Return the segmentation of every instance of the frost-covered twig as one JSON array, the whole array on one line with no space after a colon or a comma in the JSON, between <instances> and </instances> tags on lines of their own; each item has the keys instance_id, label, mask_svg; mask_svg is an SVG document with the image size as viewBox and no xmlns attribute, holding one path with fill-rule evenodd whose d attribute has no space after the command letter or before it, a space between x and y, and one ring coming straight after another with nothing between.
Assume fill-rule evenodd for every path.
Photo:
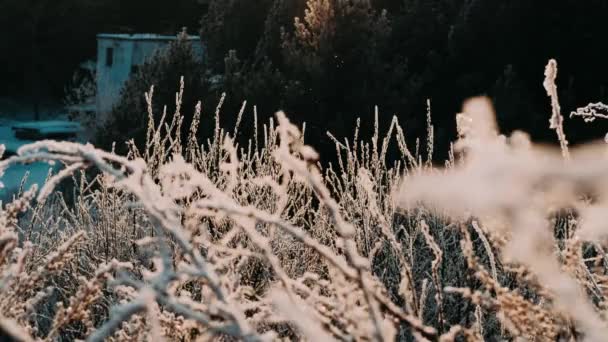
<instances>
[{"instance_id":1,"label":"frost-covered twig","mask_svg":"<svg viewBox=\"0 0 608 342\"><path fill-rule=\"evenodd\" d=\"M550 128L556 131L560 145L562 154L565 159L569 159L568 143L563 127L563 117L561 113L561 109L558 98L557 86L555 82L557 77L557 62L552 58L548 63L545 70L545 79L543 84L547 93L551 100L552 114L550 120Z\"/></svg>"}]
</instances>

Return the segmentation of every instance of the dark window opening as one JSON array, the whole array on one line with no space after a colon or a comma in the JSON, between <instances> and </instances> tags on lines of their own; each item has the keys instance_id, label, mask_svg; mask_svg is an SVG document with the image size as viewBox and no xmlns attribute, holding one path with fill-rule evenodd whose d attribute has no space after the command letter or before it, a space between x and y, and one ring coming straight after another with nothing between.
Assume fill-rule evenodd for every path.
<instances>
[{"instance_id":1,"label":"dark window opening","mask_svg":"<svg viewBox=\"0 0 608 342\"><path fill-rule=\"evenodd\" d=\"M113 64L113 55L114 49L112 48L107 48L106 51L106 66L111 67Z\"/></svg>"}]
</instances>

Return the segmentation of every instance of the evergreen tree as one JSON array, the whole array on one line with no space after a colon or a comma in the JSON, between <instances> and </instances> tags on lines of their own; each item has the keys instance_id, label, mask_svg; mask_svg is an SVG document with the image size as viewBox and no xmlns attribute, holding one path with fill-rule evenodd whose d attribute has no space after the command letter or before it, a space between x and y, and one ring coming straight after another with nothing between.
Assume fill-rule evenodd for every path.
<instances>
[{"instance_id":1,"label":"evergreen tree","mask_svg":"<svg viewBox=\"0 0 608 342\"><path fill-rule=\"evenodd\" d=\"M208 67L217 72L221 72L224 65L223 60L230 50L236 50L240 59L248 60L254 55L256 47L264 29L265 19L273 0L261 0L257 1L243 0L210 0L208 12L202 17L200 34L202 39L207 46L207 59Z\"/></svg>"},{"instance_id":2,"label":"evergreen tree","mask_svg":"<svg viewBox=\"0 0 608 342\"><path fill-rule=\"evenodd\" d=\"M374 104L382 104L389 89L387 80L392 78L390 74L404 69L386 55L388 39L390 34L390 24L387 12L375 10L369 0L346 1L342 0L309 0L303 19L296 17L294 21L294 31L283 35L283 52L285 60L284 72L287 76L285 99L287 109L295 116L316 128L322 141L327 127L340 136L351 135L353 118L357 116L371 118Z\"/></svg>"},{"instance_id":3,"label":"evergreen tree","mask_svg":"<svg viewBox=\"0 0 608 342\"><path fill-rule=\"evenodd\" d=\"M259 12L249 11L246 18L234 11L236 1L215 1L225 17L219 35L203 37L205 41L217 41L224 45L219 49L209 46L210 55L217 49L215 72L222 72L224 58L232 48L241 62L238 71L232 70L221 89L234 97L231 112L245 99L258 106L258 113L270 114L278 108L287 110L294 119L307 122L315 143L327 141L324 132L329 129L339 136L349 135L356 116L364 116L364 122L370 122L374 105L379 105L381 113L398 114L412 140L424 135L426 100L431 99L437 151L447 151L454 129L454 115L467 97L488 94L496 100L502 127L509 129L534 129L533 137L543 137L546 117L547 113L546 97L540 84L544 65L550 57L560 60L560 75L568 75L560 88L564 111L601 99L605 93L608 65L601 59L607 47L594 43L603 37L601 15L608 9L606 1L594 0L586 2L556 1L428 0L279 0L263 2ZM247 44L238 43L234 37L247 40Z\"/></svg>"},{"instance_id":4,"label":"evergreen tree","mask_svg":"<svg viewBox=\"0 0 608 342\"><path fill-rule=\"evenodd\" d=\"M149 91L151 86L155 86L153 97L153 111L155 120L158 121L163 111L163 107L167 105L167 112L170 118L175 109L175 93L179 90L180 80L183 76L184 82L184 91L181 112L185 117L183 127L185 131L189 126L196 103L200 99L207 93L208 85L204 82L202 64L196 55L186 33L182 32L175 41L171 42L166 48L159 50L155 56L141 66L138 70L126 83L121 91L120 99L99 131L97 137L97 143L103 147L108 148L116 141L117 152L125 152L126 148L123 143L127 137L135 140L136 145L141 147L144 141L148 118L147 106L144 94Z\"/></svg>"}]
</instances>

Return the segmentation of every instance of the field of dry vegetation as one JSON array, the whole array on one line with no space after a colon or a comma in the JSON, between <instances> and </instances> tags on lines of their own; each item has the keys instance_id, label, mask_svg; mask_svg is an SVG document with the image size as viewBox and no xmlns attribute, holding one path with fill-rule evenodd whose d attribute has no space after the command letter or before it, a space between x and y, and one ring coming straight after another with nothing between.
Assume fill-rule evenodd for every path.
<instances>
[{"instance_id":1,"label":"field of dry vegetation","mask_svg":"<svg viewBox=\"0 0 608 342\"><path fill-rule=\"evenodd\" d=\"M66 165L38 188L24 189L0 210L0 338L22 341L208 341L261 340L362 341L500 341L602 341L608 334L608 258L604 209L608 209L607 148L605 142L569 149L555 84L558 66L551 60L544 74L552 111L550 124L557 134L561 149L534 145L525 133L515 132L507 137L499 135L491 103L485 97L468 100L457 118L459 136L443 168L432 166L433 127L429 110L426 142L411 148L396 117L387 132L378 132L377 121L372 141L361 141L358 129L351 139L336 140L337 164L321 168L317 154L303 139L305 127L296 127L280 111L271 122L257 124L246 147L233 143L240 126L225 132L219 126L221 103L215 112L215 134L207 142L196 141L198 126L205 123L199 103L187 142L180 139L182 120L180 110L148 126L146 148L139 150L132 144L129 155L121 156L78 143L43 141L23 147L18 154L0 162L0 172L13 164L41 161ZM572 114L589 121L601 116L602 104L593 104ZM395 143L402 155L398 161L387 162L387 150ZM152 103L152 90L145 96Z\"/></svg>"}]
</instances>

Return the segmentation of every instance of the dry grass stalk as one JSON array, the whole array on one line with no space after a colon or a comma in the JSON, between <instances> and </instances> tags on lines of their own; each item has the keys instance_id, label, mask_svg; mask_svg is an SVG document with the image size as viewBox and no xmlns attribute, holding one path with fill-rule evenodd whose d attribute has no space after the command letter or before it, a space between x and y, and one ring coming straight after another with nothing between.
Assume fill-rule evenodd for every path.
<instances>
[{"instance_id":1,"label":"dry grass stalk","mask_svg":"<svg viewBox=\"0 0 608 342\"><path fill-rule=\"evenodd\" d=\"M43 141L21 148L17 155L0 162L0 172L14 163L57 160L67 167L50 177L39 193L35 187L22 193L0 210L0 323L4 330L31 340L86 339L93 341L144 341L154 338L190 341L214 339L256 341L290 339L475 341L498 338L543 340L575 339L595 341L605 336L608 273L603 222L608 188L602 177L608 169L604 146L568 150L555 84L556 63L548 63L545 86L552 103L551 127L558 133L562 153L533 145L524 133L517 132L507 138L499 135L491 104L485 99L472 99L457 118L459 137L445 171L432 168L433 128L428 105L426 162L417 147L411 150L397 118L393 118L385 137L379 131L378 108L371 141L360 140L362 124L358 121L352 140L332 137L337 147L337 164L322 168L317 153L305 143L303 131L282 113L262 127L263 136L258 139L256 107L254 140L241 147L234 140L248 108L244 102L235 127L228 133L220 127L221 100L215 111L213 136L202 145L196 138L203 107L198 103L187 141L181 142L183 81L176 95L176 113L163 112L155 125L152 107L154 87L146 95L150 117L145 148L140 152L131 141L129 155L121 156L76 143ZM390 164L386 157L394 136L402 158ZM575 209L578 218L551 220L563 208ZM52 189L72 182L72 197ZM589 111L581 111L583 118L602 117Z\"/></svg>"}]
</instances>

